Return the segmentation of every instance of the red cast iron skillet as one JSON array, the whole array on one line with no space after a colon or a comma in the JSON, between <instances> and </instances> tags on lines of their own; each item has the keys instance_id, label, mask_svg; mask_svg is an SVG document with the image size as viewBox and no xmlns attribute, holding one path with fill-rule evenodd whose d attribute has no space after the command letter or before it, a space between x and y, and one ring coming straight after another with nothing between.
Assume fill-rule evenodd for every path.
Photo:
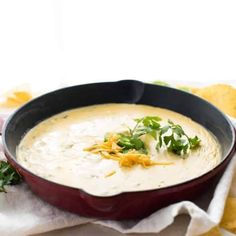
<instances>
[{"instance_id":1,"label":"red cast iron skillet","mask_svg":"<svg viewBox=\"0 0 236 236\"><path fill-rule=\"evenodd\" d=\"M232 124L224 114L211 104L189 93L167 87L147 84L138 81L126 80L125 81L88 84L70 87L57 90L41 96L29 102L17 110L6 122L3 129L3 143L6 156L11 165L14 166L23 177L34 193L47 202L58 207L84 216L107 219L128 219L144 217L159 209L172 203L184 200L190 200L207 190L212 183L217 181L222 174L233 155L235 150L235 133ZM201 176L185 182L171 186L145 191L140 191L124 192L111 196L105 197L101 197L90 194L81 189L75 188L52 182L36 175L19 164L16 159L16 148L19 143L26 132L45 119L53 115L69 109L91 105L106 103L128 103L145 104L169 109L175 111L191 118L202 125L213 133L218 139L222 149L222 161L213 169Z\"/></svg>"}]
</instances>

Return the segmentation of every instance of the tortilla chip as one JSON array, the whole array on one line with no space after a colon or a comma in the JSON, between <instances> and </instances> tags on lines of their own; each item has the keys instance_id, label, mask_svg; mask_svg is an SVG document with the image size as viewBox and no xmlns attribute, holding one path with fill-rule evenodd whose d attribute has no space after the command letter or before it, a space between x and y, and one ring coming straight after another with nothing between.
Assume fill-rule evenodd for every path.
<instances>
[{"instance_id":1,"label":"tortilla chip","mask_svg":"<svg viewBox=\"0 0 236 236\"><path fill-rule=\"evenodd\" d=\"M198 88L193 88L191 91L195 94L205 99L211 103L213 104L224 112L231 116L236 118L236 89L229 85L223 84L218 84L206 87L197 89Z\"/></svg>"},{"instance_id":2,"label":"tortilla chip","mask_svg":"<svg viewBox=\"0 0 236 236\"><path fill-rule=\"evenodd\" d=\"M221 232L220 231L219 227L215 227L213 228L209 231L208 232L201 235L202 236L223 236Z\"/></svg>"},{"instance_id":3,"label":"tortilla chip","mask_svg":"<svg viewBox=\"0 0 236 236\"><path fill-rule=\"evenodd\" d=\"M226 202L225 208L224 210L224 214L222 220L220 224L221 227L227 230L236 234L236 198L232 197L229 197Z\"/></svg>"},{"instance_id":4,"label":"tortilla chip","mask_svg":"<svg viewBox=\"0 0 236 236\"><path fill-rule=\"evenodd\" d=\"M9 108L15 108L20 106L32 99L32 95L28 92L24 91L14 91L13 93L8 96L7 97L4 102L0 103L1 108L2 107Z\"/></svg>"}]
</instances>

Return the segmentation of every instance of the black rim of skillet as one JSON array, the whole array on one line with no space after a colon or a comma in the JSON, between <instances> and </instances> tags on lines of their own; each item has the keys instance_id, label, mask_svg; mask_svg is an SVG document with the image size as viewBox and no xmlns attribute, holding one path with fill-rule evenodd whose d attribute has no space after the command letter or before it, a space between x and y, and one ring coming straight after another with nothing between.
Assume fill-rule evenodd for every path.
<instances>
[{"instance_id":1,"label":"black rim of skillet","mask_svg":"<svg viewBox=\"0 0 236 236\"><path fill-rule=\"evenodd\" d=\"M162 191L166 191L167 189L176 188L180 187L189 183L199 180L213 172L218 168L231 157L232 157L235 151L236 145L235 134L235 130L232 123L227 116L216 107L210 103L203 99L195 95L175 88L145 83L140 81L132 80L120 80L122 81L108 82L90 83L88 84L76 85L63 88L52 91L39 96L33 99L19 108L8 117L3 126L2 133L2 137L3 147L8 159L23 170L28 173L34 177L59 187L61 187L76 191L80 191L88 195L98 198L108 198L117 197L124 194L136 194L142 192ZM19 112L27 108L31 104L49 95L71 89L84 86L97 86L106 84L109 85L115 85L120 83L124 84L129 83L137 83L143 86L150 86L154 87L165 88L173 92L173 91L184 94L191 97L194 97L217 112L224 118L228 125L230 129L232 136L232 141L227 153L222 156L222 161L216 165L213 169L195 178L176 184L169 186L154 189L146 190L140 190L120 192L113 195L103 196L99 196L89 193L85 190L80 188L72 187L51 181L35 174L28 169L22 166L17 160L14 153L13 155L8 147L6 139L6 135L7 129L12 119L17 116ZM45 118L47 118L56 114L74 108L67 108L51 115ZM148 105L153 106L153 105L142 103L137 103L138 104ZM45 119L43 119L37 122L33 127L39 123ZM95 104L91 104L89 105L103 104L101 103L97 103ZM136 101L132 102L127 102L136 104ZM32 128L31 126L25 133ZM128 103L126 102L119 102L122 103ZM117 103L115 102L109 102L112 103ZM205 126L201 124L203 127Z\"/></svg>"}]
</instances>

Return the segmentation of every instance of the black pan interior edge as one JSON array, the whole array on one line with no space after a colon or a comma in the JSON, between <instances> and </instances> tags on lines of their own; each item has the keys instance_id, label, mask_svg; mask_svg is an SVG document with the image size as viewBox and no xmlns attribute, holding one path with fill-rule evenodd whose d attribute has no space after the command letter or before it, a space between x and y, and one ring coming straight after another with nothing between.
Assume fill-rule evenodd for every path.
<instances>
[{"instance_id":1,"label":"black pan interior edge","mask_svg":"<svg viewBox=\"0 0 236 236\"><path fill-rule=\"evenodd\" d=\"M70 109L94 104L111 103L132 103L152 105L173 110L189 117L201 124L213 133L218 139L222 147L223 155L224 156L228 153L234 141L234 134L232 126L224 114L209 103L191 94L171 88L149 84L145 84L141 82L132 80L125 80L123 81L98 83L74 86L54 91L50 93L41 96L31 101L16 111L8 120L3 133L5 141L9 151L15 156L15 149L24 134L42 120L60 112Z\"/></svg>"}]
</instances>

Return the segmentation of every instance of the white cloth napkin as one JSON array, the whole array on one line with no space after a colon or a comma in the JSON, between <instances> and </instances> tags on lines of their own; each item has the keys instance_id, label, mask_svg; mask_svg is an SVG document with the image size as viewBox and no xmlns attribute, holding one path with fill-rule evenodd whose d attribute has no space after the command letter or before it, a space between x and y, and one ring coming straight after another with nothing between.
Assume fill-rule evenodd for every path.
<instances>
[{"instance_id":1,"label":"white cloth napkin","mask_svg":"<svg viewBox=\"0 0 236 236\"><path fill-rule=\"evenodd\" d=\"M112 228L122 233L159 233L173 223L177 215L186 214L190 216L190 220L186 232L186 236L195 236L206 232L214 226L218 225L223 214L225 201L229 191L236 168L236 155L235 155L215 189L209 186L209 190L193 202L189 201L184 201L176 203L157 211L148 217L144 219L136 221L114 221L90 219L86 218L60 210L40 200L37 196L33 194L25 183L15 186L11 186L7 187L7 194L3 193L0 193L0 236L16 236L35 234L77 225L88 223L97 224ZM5 158L1 150L0 151L0 158L3 159ZM175 235L173 231L171 235Z\"/></svg>"}]
</instances>

